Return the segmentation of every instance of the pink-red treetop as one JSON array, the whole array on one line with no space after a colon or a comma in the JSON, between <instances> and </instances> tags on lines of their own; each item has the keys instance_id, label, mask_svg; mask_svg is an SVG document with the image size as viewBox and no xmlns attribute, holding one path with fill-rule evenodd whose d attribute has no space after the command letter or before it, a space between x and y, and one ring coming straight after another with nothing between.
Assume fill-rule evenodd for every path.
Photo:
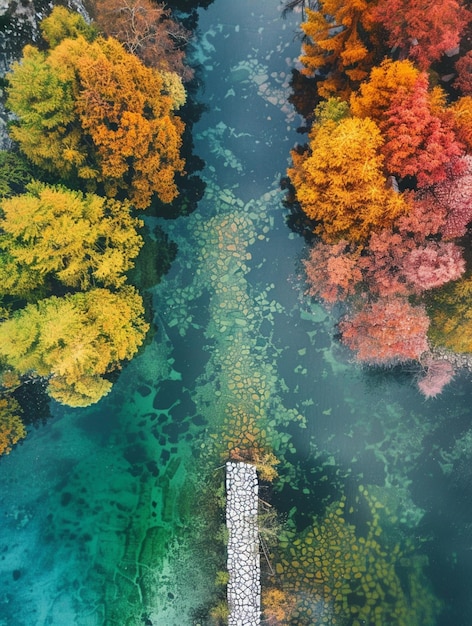
<instances>
[{"instance_id":1,"label":"pink-red treetop","mask_svg":"<svg viewBox=\"0 0 472 626\"><path fill-rule=\"evenodd\" d=\"M321 297L325 302L332 303L345 299L354 293L356 286L362 279L361 269L358 263L359 255L357 251L351 252L347 241L343 240L331 245L320 241L312 248L308 259L303 262L305 267L306 279L308 285L307 292L310 296Z\"/></svg>"},{"instance_id":2,"label":"pink-red treetop","mask_svg":"<svg viewBox=\"0 0 472 626\"><path fill-rule=\"evenodd\" d=\"M385 27L389 34L388 44L393 47L398 47L416 61L422 69L428 69L431 64L439 59L446 52L455 48L459 45L461 35L470 19L470 12L464 8L462 0L443 0L439 1L423 0L380 0L377 6L372 9L372 16Z\"/></svg>"},{"instance_id":3,"label":"pink-red treetop","mask_svg":"<svg viewBox=\"0 0 472 626\"><path fill-rule=\"evenodd\" d=\"M447 164L463 154L463 146L458 142L452 129L437 116L432 113L429 100L428 75L424 72L417 77L413 91L401 87L395 94L380 126L385 139L382 151L385 157L385 166L388 171L399 177L411 176L416 177L418 187L426 187L445 180L447 176Z\"/></svg>"},{"instance_id":4,"label":"pink-red treetop","mask_svg":"<svg viewBox=\"0 0 472 626\"><path fill-rule=\"evenodd\" d=\"M356 358L362 363L374 365L393 365L411 360L417 360L421 354L428 350L427 332L429 325L429 319L423 306L412 306L406 298L398 297L384 298L370 304L350 318L343 320L340 324L343 342L356 353Z\"/></svg>"}]
</instances>

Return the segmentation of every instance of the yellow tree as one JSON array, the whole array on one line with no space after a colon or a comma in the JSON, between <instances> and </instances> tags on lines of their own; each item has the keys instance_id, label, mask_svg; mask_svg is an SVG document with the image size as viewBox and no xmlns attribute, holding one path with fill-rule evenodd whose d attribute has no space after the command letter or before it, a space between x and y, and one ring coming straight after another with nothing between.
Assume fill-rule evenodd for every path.
<instances>
[{"instance_id":1,"label":"yellow tree","mask_svg":"<svg viewBox=\"0 0 472 626\"><path fill-rule=\"evenodd\" d=\"M382 171L383 161L380 151L383 141L378 127L372 120L346 117L338 122L329 120L314 126L310 134L309 149L302 154L292 150L293 167L287 170L296 191L296 197L306 215L318 223L315 230L328 244L344 239L355 242L366 240L371 232L387 226L408 209L405 198L389 187Z\"/></svg>"},{"instance_id":2,"label":"yellow tree","mask_svg":"<svg viewBox=\"0 0 472 626\"><path fill-rule=\"evenodd\" d=\"M65 178L77 177L87 182L92 189L99 183L110 197L122 191L137 208L146 208L155 192L162 202L171 202L178 194L174 174L183 172L184 162L180 155L184 123L174 112L182 103L182 88L176 91L177 77L171 81L168 75L144 66L138 58L131 54L116 40L99 38L89 41L80 34L72 38L66 38L45 53L27 45L20 62L15 64L8 76L8 105L18 118L10 132L27 157L34 163Z\"/></svg>"},{"instance_id":3,"label":"yellow tree","mask_svg":"<svg viewBox=\"0 0 472 626\"><path fill-rule=\"evenodd\" d=\"M21 407L15 399L9 395L0 396L0 455L9 453L14 445L26 436L26 430L21 418Z\"/></svg>"},{"instance_id":4,"label":"yellow tree","mask_svg":"<svg viewBox=\"0 0 472 626\"><path fill-rule=\"evenodd\" d=\"M53 296L34 304L29 304L0 325L0 354L9 365L21 375L30 375L44 377L49 381L48 391L51 396L59 401L72 406L85 406L96 401L111 389L111 384L106 378L107 374L120 367L121 362L129 359L135 354L142 343L149 326L145 321L142 299L133 287L127 286L115 292L99 288L67 295L63 299Z\"/></svg>"},{"instance_id":5,"label":"yellow tree","mask_svg":"<svg viewBox=\"0 0 472 626\"><path fill-rule=\"evenodd\" d=\"M320 0L318 10L306 9L307 19L302 25L302 29L310 41L304 44L301 60L305 67L304 73L310 75L318 71L328 76L318 82L318 89L321 97L328 97L334 94L347 98L352 89L365 79L374 61L374 52L381 46L374 32L375 26L370 14L369 7L372 3L367 0Z\"/></svg>"},{"instance_id":6,"label":"yellow tree","mask_svg":"<svg viewBox=\"0 0 472 626\"><path fill-rule=\"evenodd\" d=\"M130 215L128 204L90 194L84 194L63 188L33 183L28 186L28 193L3 200L1 205L0 230L0 244L5 254L0 265L0 293L22 295L36 280L39 285L52 276L66 286L85 289L96 283L109 287L117 287L125 282L124 273L133 266L133 260L138 254L143 241L136 231L143 223Z\"/></svg>"},{"instance_id":7,"label":"yellow tree","mask_svg":"<svg viewBox=\"0 0 472 626\"><path fill-rule=\"evenodd\" d=\"M50 48L54 48L65 39L83 37L88 41L93 41L99 33L93 24L88 24L85 20L79 13L70 11L62 6L56 6L48 17L43 19L40 25L41 33L44 39L48 44Z\"/></svg>"},{"instance_id":8,"label":"yellow tree","mask_svg":"<svg viewBox=\"0 0 472 626\"><path fill-rule=\"evenodd\" d=\"M445 286L441 289L433 291L428 300L430 321L429 334L433 344L444 347L455 352L464 353L472 353L472 278L469 273L467 277Z\"/></svg>"}]
</instances>

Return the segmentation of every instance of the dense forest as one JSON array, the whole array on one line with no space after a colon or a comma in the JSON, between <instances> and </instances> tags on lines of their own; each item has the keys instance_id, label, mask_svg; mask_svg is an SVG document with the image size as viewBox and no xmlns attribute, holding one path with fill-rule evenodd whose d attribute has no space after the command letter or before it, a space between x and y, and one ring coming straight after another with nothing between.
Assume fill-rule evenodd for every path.
<instances>
[{"instance_id":1,"label":"dense forest","mask_svg":"<svg viewBox=\"0 0 472 626\"><path fill-rule=\"evenodd\" d=\"M88 7L94 19L89 23L79 14L57 5L41 22L38 44L24 46L21 58L6 75L6 106L12 118L8 129L13 148L0 154L1 164L0 262L2 319L0 326L1 384L0 453L6 453L27 433L22 418L22 401L33 387L68 406L88 406L107 394L122 363L132 358L142 346L150 326L149 305L133 284L133 273L163 274L174 249L159 233L149 234L138 214L152 205L154 212L168 204L176 212L189 209L189 193L183 210L178 203L178 182L198 167L198 160L185 164L185 124L178 112L187 102L186 88L195 73L185 62L185 48L192 34L164 5L144 0L129 3L111 0ZM155 254L153 268L148 256Z\"/></svg>"},{"instance_id":2,"label":"dense forest","mask_svg":"<svg viewBox=\"0 0 472 626\"><path fill-rule=\"evenodd\" d=\"M403 363L416 364L417 385L426 398L436 396L453 377L456 368L469 365L468 355L472 349L470 298L472 283L470 252L472 147L471 18L469 6L457 0L441 3L393 1L351 1L323 0L319 3L293 2L288 8L304 5L302 71L295 73L293 102L305 114L309 128L308 143L292 150L293 166L287 171L293 186L291 198L309 221L305 226L313 236L311 250L304 263L309 295L319 298L338 315L341 341L353 351L359 364L389 367Z\"/></svg>"}]
</instances>

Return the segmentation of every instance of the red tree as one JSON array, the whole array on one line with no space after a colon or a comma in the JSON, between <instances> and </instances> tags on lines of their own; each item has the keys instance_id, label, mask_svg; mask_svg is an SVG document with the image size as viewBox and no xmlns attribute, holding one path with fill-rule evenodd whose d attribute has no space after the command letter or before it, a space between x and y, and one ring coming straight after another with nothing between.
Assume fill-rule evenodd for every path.
<instances>
[{"instance_id":1,"label":"red tree","mask_svg":"<svg viewBox=\"0 0 472 626\"><path fill-rule=\"evenodd\" d=\"M327 302L332 303L344 299L355 292L356 287L362 279L362 274L358 261L360 252L356 250L352 252L347 241L343 240L333 245L318 242L312 249L308 259L303 262L305 267L308 288L307 293L312 296L320 297Z\"/></svg>"},{"instance_id":2,"label":"red tree","mask_svg":"<svg viewBox=\"0 0 472 626\"><path fill-rule=\"evenodd\" d=\"M400 272L403 257L414 245L413 239L404 237L390 229L385 229L377 233L373 233L365 250L365 254L360 260L364 277L369 289L370 293L383 297L402 295L408 295L409 290L404 277Z\"/></svg>"},{"instance_id":3,"label":"red tree","mask_svg":"<svg viewBox=\"0 0 472 626\"><path fill-rule=\"evenodd\" d=\"M370 304L350 318L343 320L340 324L343 342L351 349L356 352L357 359L363 363L375 365L391 365L417 359L428 349L427 332L429 324L429 319L423 306L412 306L406 298L396 297L382 299Z\"/></svg>"},{"instance_id":4,"label":"red tree","mask_svg":"<svg viewBox=\"0 0 472 626\"><path fill-rule=\"evenodd\" d=\"M452 238L461 237L466 234L467 226L472 220L472 156L467 156L461 159L459 165L463 165L462 170L457 173L451 171L447 180L442 183L435 186L429 194L429 200L435 202L442 207L446 214L445 223L441 230L442 233L445 238ZM456 171L461 168L457 167Z\"/></svg>"},{"instance_id":5,"label":"red tree","mask_svg":"<svg viewBox=\"0 0 472 626\"><path fill-rule=\"evenodd\" d=\"M433 194L422 190L420 193L416 193L414 199L411 203L411 210L396 221L396 226L400 234L405 237L408 236L412 237L420 244L426 237L440 233L444 227L446 221L447 211L445 207L437 201Z\"/></svg>"},{"instance_id":6,"label":"red tree","mask_svg":"<svg viewBox=\"0 0 472 626\"><path fill-rule=\"evenodd\" d=\"M443 242L427 241L424 246L418 247L412 250L403 257L402 268L404 275L417 293L427 290L439 287L450 281L457 280L465 271L465 261L463 255L463 250L454 243L450 242Z\"/></svg>"},{"instance_id":7,"label":"red tree","mask_svg":"<svg viewBox=\"0 0 472 626\"><path fill-rule=\"evenodd\" d=\"M426 69L447 51L456 48L459 44L460 38L470 18L470 12L464 8L462 0L444 0L440 1L422 0L380 0L378 4L372 11L373 17L383 24L389 34L389 45L400 48L416 60L422 69Z\"/></svg>"},{"instance_id":8,"label":"red tree","mask_svg":"<svg viewBox=\"0 0 472 626\"><path fill-rule=\"evenodd\" d=\"M458 75L454 83L455 87L462 92L463 95L470 96L472 95L472 50L469 50L466 54L461 57L456 63L455 67Z\"/></svg>"},{"instance_id":9,"label":"red tree","mask_svg":"<svg viewBox=\"0 0 472 626\"><path fill-rule=\"evenodd\" d=\"M380 126L386 141L382 148L387 170L400 177L411 176L416 177L418 186L425 187L445 180L447 176L446 166L463 153L463 147L457 140L453 131L438 117L431 112L428 89L428 77L426 73L421 73L416 80L414 90L399 89L393 98L384 120Z\"/></svg>"}]
</instances>

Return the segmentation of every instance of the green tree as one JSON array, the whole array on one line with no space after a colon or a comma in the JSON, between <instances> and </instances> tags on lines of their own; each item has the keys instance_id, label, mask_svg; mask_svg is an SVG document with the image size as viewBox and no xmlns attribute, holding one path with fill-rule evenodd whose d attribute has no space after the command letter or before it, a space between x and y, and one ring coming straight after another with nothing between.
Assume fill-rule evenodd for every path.
<instances>
[{"instance_id":1,"label":"green tree","mask_svg":"<svg viewBox=\"0 0 472 626\"><path fill-rule=\"evenodd\" d=\"M64 188L31 183L26 194L6 199L0 205L2 213L0 220L0 248L4 253L0 262L0 293L21 295L27 292L29 287L38 286L52 277L66 286L83 289L99 284L108 287L118 287L125 282L125 272L131 268L143 242L136 230L143 224L140 220L131 217L128 204L105 198L92 194L84 194Z\"/></svg>"},{"instance_id":2,"label":"green tree","mask_svg":"<svg viewBox=\"0 0 472 626\"><path fill-rule=\"evenodd\" d=\"M0 150L0 197L7 197L24 192L28 183L32 181L33 175L32 168L24 157L18 153L12 150Z\"/></svg>"}]
</instances>

